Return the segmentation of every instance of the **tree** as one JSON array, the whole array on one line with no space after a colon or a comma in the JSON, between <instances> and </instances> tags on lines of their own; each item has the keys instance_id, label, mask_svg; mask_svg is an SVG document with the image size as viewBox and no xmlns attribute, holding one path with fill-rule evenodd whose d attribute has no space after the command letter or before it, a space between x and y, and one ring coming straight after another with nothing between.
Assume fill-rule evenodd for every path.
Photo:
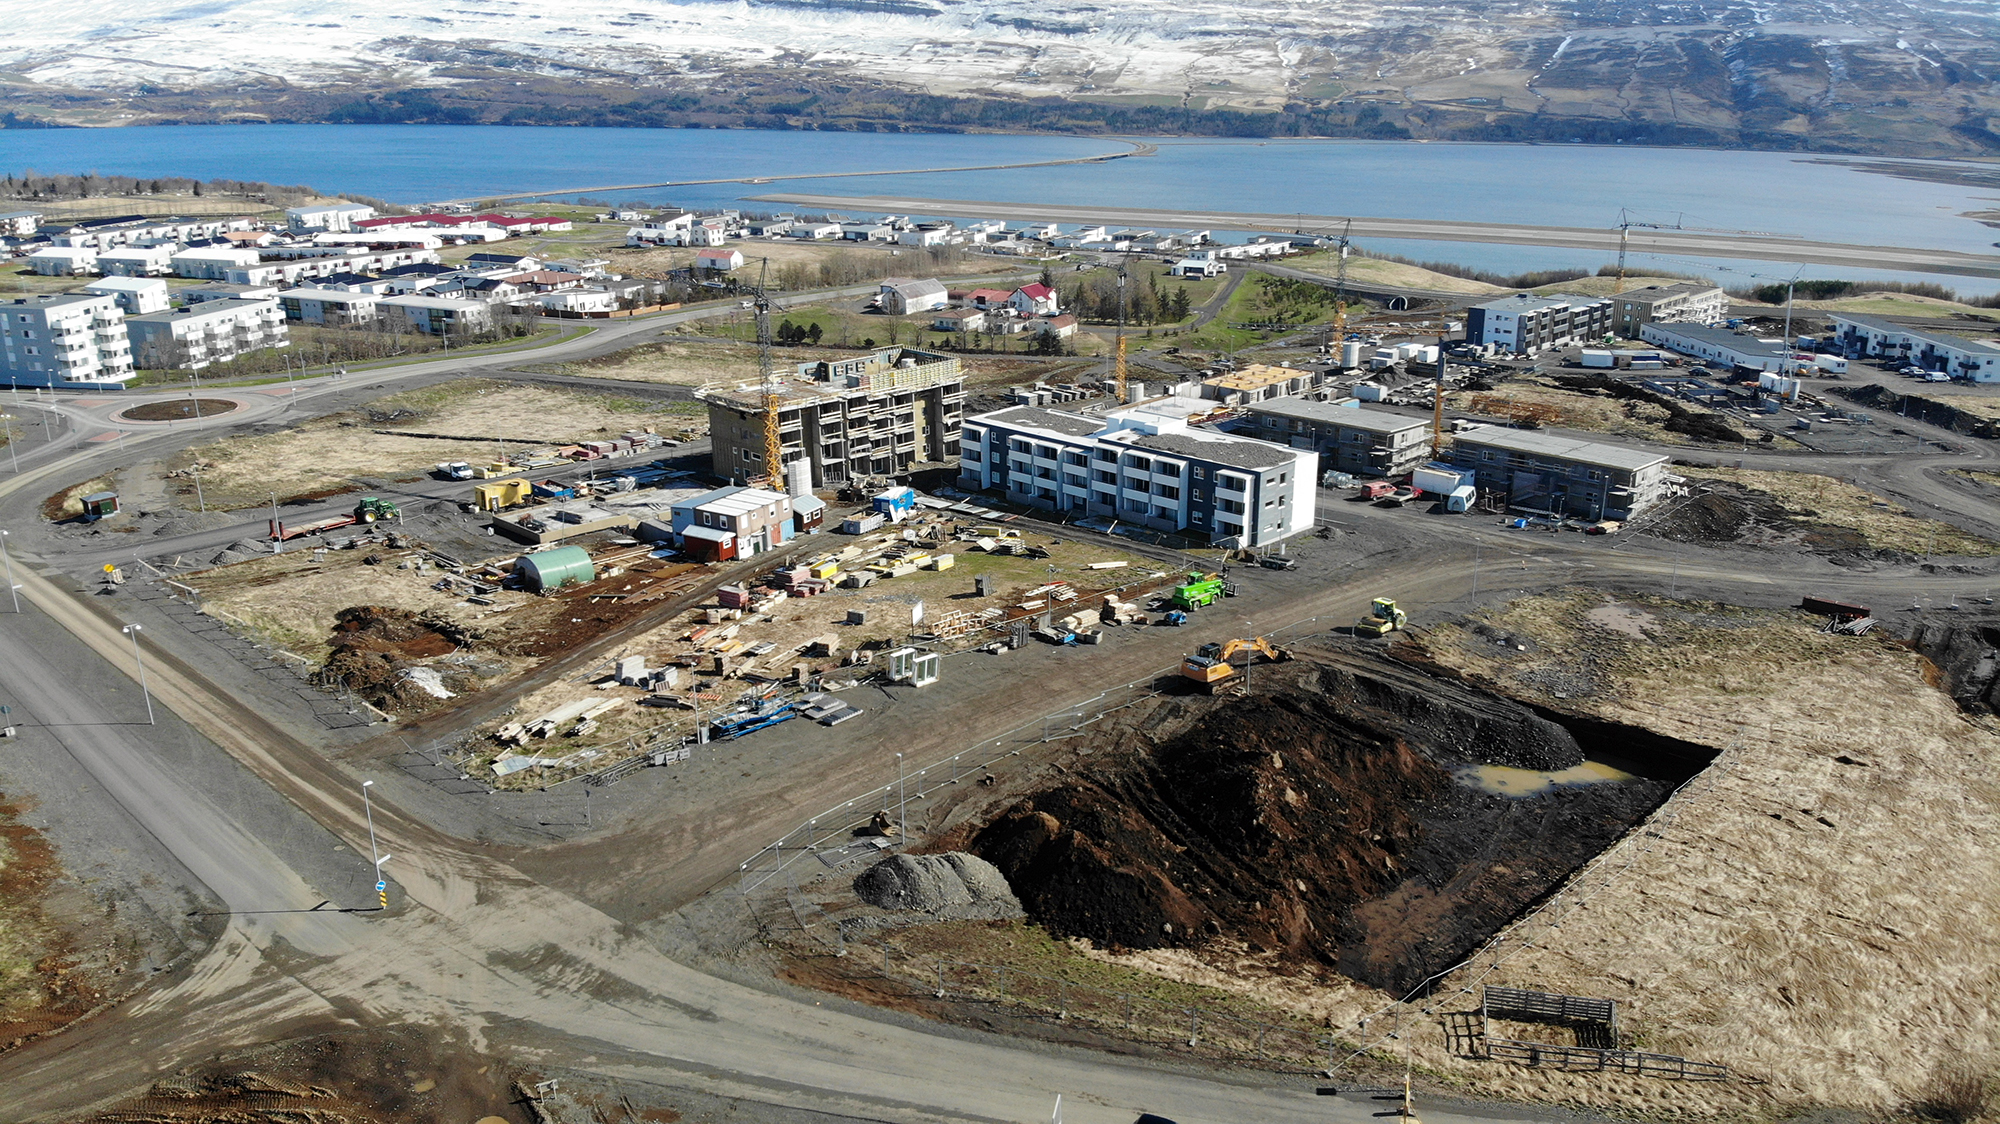
<instances>
[{"instance_id":1,"label":"tree","mask_svg":"<svg viewBox=\"0 0 2000 1124\"><path fill-rule=\"evenodd\" d=\"M808 327L805 334L808 341L816 346L819 343L823 334L823 330L820 324L815 322Z\"/></svg>"},{"instance_id":2,"label":"tree","mask_svg":"<svg viewBox=\"0 0 2000 1124\"><path fill-rule=\"evenodd\" d=\"M1055 289L1055 278L1052 270L1049 266L1044 265L1040 272L1039 280L1042 285L1053 290Z\"/></svg>"}]
</instances>

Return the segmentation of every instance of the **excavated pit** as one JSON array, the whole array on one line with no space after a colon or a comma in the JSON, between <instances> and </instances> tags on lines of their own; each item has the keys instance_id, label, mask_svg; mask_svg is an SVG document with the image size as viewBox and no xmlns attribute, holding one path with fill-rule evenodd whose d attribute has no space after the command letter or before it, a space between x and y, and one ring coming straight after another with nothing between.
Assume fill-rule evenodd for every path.
<instances>
[{"instance_id":1,"label":"excavated pit","mask_svg":"<svg viewBox=\"0 0 2000 1124\"><path fill-rule=\"evenodd\" d=\"M1198 947L1218 937L1331 967L1358 980L1401 993L1450 966L1629 830L1714 756L1710 749L1617 724L1542 711L1378 658L1346 652L1302 651L1298 662L1256 671L1255 695L1228 700L1178 697L1100 737L1081 771L1000 811L951 840L1001 869L1031 917L1055 933L1115 948Z\"/></svg>"}]
</instances>

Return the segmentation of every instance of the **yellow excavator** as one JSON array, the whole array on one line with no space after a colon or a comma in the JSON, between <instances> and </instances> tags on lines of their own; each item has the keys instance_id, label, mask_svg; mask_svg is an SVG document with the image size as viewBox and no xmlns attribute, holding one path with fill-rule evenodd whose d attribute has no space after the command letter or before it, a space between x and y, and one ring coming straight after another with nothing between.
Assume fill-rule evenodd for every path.
<instances>
[{"instance_id":1,"label":"yellow excavator","mask_svg":"<svg viewBox=\"0 0 2000 1124\"><path fill-rule=\"evenodd\" d=\"M1273 645L1264 637L1232 639L1221 643L1206 644L1183 660L1182 675L1211 695L1244 679L1242 670L1261 655L1266 662L1284 662L1293 659L1291 652Z\"/></svg>"}]
</instances>

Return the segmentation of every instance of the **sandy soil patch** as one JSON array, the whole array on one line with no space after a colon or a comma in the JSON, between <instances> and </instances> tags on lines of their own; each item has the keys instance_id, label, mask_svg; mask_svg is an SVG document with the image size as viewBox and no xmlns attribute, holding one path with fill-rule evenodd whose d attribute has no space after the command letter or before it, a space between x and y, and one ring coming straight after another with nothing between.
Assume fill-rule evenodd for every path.
<instances>
[{"instance_id":1,"label":"sandy soil patch","mask_svg":"<svg viewBox=\"0 0 2000 1124\"><path fill-rule=\"evenodd\" d=\"M483 465L507 450L564 444L651 426L660 431L687 429L691 405L674 412L656 403L484 380L462 380L376 400L364 409L317 417L289 430L266 436L235 436L179 454L168 467L177 472L201 461L201 484L207 507L224 510L266 504L275 491L281 504L290 496L339 493L369 486L366 482L421 474L438 462L460 460ZM169 483L183 505L193 502L193 481L183 474ZM379 429L505 440L445 440L384 434Z\"/></svg>"},{"instance_id":2,"label":"sandy soil patch","mask_svg":"<svg viewBox=\"0 0 2000 1124\"><path fill-rule=\"evenodd\" d=\"M1896 550L1911 554L1936 554L1985 557L2000 553L2000 544L1964 531L1947 523L1923 518L1876 495L1825 475L1737 469L1684 467L1676 470L1689 478L1726 481L1773 497L1796 517L1859 532L1870 548Z\"/></svg>"},{"instance_id":3,"label":"sandy soil patch","mask_svg":"<svg viewBox=\"0 0 2000 1124\"><path fill-rule=\"evenodd\" d=\"M1351 255L1348 260L1348 273L1351 279L1382 285L1469 294L1488 294L1506 292L1502 288L1484 282L1456 277L1397 262ZM1338 255L1329 253L1303 256L1285 263L1290 267L1330 277L1337 276L1339 268Z\"/></svg>"}]
</instances>

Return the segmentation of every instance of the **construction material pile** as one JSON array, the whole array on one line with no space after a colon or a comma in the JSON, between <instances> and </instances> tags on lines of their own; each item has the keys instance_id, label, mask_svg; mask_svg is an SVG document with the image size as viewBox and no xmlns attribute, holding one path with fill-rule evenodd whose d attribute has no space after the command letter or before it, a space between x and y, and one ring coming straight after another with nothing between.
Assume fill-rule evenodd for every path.
<instances>
[{"instance_id":1,"label":"construction material pile","mask_svg":"<svg viewBox=\"0 0 2000 1124\"><path fill-rule=\"evenodd\" d=\"M950 913L954 918L1004 919L1022 917L1023 909L1003 874L992 864L975 855L953 852L934 855L894 855L871 867L855 879L854 890L863 900L882 909L918 911L933 914Z\"/></svg>"}]
</instances>

